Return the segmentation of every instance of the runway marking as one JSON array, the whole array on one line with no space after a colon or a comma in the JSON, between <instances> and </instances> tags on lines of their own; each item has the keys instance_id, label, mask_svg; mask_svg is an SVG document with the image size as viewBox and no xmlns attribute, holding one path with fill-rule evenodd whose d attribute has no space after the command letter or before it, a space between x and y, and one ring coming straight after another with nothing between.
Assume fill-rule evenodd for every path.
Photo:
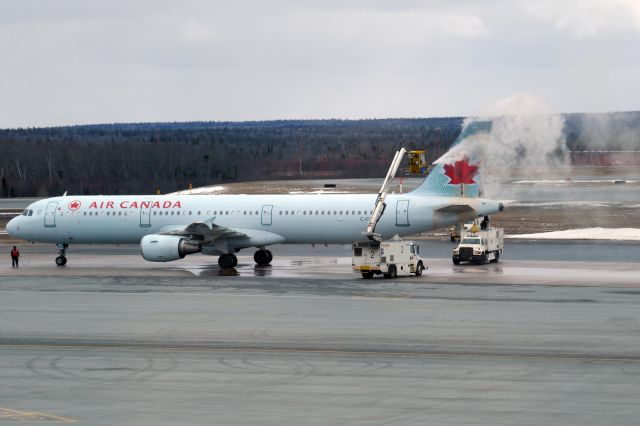
<instances>
[{"instance_id":1,"label":"runway marking","mask_svg":"<svg viewBox=\"0 0 640 426\"><path fill-rule=\"evenodd\" d=\"M70 350L137 350L179 352L246 352L283 353L297 353L372 356L382 356L447 357L470 358L489 358L523 360L585 361L594 362L617 362L640 363L640 357L608 357L561 355L518 355L483 353L430 352L424 351L409 352L393 351L371 351L340 349L302 348L284 348L238 347L215 348L211 347L172 347L129 345L49 345L27 344L0 344L0 349L26 349L49 350L57 349Z\"/></svg>"},{"instance_id":2,"label":"runway marking","mask_svg":"<svg viewBox=\"0 0 640 426\"><path fill-rule=\"evenodd\" d=\"M0 421L17 422L31 422L50 421L68 423L75 423L76 420L60 416L53 415L51 414L33 411L23 411L11 409L4 407L0 407Z\"/></svg>"}]
</instances>

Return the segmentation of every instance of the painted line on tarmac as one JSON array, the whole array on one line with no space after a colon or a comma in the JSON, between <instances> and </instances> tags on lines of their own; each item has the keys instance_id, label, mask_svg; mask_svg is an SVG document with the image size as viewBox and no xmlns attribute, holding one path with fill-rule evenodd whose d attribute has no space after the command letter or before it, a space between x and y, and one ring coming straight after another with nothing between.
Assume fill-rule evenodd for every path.
<instances>
[{"instance_id":1,"label":"painted line on tarmac","mask_svg":"<svg viewBox=\"0 0 640 426\"><path fill-rule=\"evenodd\" d=\"M0 407L0 421L15 422L29 422L52 421L67 423L74 423L78 421L65 417L34 411L24 411L12 409L4 407Z\"/></svg>"}]
</instances>

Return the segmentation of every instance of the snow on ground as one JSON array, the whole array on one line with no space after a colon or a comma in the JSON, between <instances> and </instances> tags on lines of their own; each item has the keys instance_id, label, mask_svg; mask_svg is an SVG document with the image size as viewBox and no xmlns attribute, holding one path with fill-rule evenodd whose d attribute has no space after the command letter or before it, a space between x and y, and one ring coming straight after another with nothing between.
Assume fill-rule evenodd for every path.
<instances>
[{"instance_id":1,"label":"snow on ground","mask_svg":"<svg viewBox=\"0 0 640 426\"><path fill-rule=\"evenodd\" d=\"M343 194L348 193L352 193L349 191L344 191L332 190L334 189L329 190L319 189L320 190L306 191L289 191L289 194L330 194L341 193Z\"/></svg>"},{"instance_id":2,"label":"snow on ground","mask_svg":"<svg viewBox=\"0 0 640 426\"><path fill-rule=\"evenodd\" d=\"M640 241L640 228L597 228L587 228L529 234L521 234L504 236L507 238L540 239L577 240L629 240Z\"/></svg>"},{"instance_id":3,"label":"snow on ground","mask_svg":"<svg viewBox=\"0 0 640 426\"><path fill-rule=\"evenodd\" d=\"M624 182L625 183L637 183L637 180L619 179L575 179L577 180L569 179L558 179L550 180L543 179L539 180L520 180L512 182L513 184L542 185L561 185L584 184L615 184Z\"/></svg>"},{"instance_id":4,"label":"snow on ground","mask_svg":"<svg viewBox=\"0 0 640 426\"><path fill-rule=\"evenodd\" d=\"M228 188L224 186L209 186L207 187L202 187L190 189L179 191L169 194L170 195L191 195L210 194L214 194L222 192L227 192Z\"/></svg>"}]
</instances>

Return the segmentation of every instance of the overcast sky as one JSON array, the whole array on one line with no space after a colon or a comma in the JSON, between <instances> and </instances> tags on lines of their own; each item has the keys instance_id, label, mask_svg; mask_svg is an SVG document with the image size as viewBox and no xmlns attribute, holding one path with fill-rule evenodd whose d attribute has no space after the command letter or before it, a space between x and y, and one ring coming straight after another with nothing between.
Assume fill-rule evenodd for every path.
<instances>
[{"instance_id":1,"label":"overcast sky","mask_svg":"<svg viewBox=\"0 0 640 426\"><path fill-rule=\"evenodd\" d=\"M363 0L181 1L0 0L0 127L16 127L115 122L319 118L366 118L477 115L499 100L520 93L531 94L559 112L640 110L640 0L460 1Z\"/></svg>"}]
</instances>

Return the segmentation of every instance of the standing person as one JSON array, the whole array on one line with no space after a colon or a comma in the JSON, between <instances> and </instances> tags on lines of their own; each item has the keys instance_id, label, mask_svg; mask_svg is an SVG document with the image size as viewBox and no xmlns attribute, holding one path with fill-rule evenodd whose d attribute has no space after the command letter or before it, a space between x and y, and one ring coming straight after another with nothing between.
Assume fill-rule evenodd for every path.
<instances>
[{"instance_id":1,"label":"standing person","mask_svg":"<svg viewBox=\"0 0 640 426\"><path fill-rule=\"evenodd\" d=\"M16 246L13 246L13 249L11 250L12 266L13 267L18 268L19 266L19 259L20 253Z\"/></svg>"}]
</instances>

